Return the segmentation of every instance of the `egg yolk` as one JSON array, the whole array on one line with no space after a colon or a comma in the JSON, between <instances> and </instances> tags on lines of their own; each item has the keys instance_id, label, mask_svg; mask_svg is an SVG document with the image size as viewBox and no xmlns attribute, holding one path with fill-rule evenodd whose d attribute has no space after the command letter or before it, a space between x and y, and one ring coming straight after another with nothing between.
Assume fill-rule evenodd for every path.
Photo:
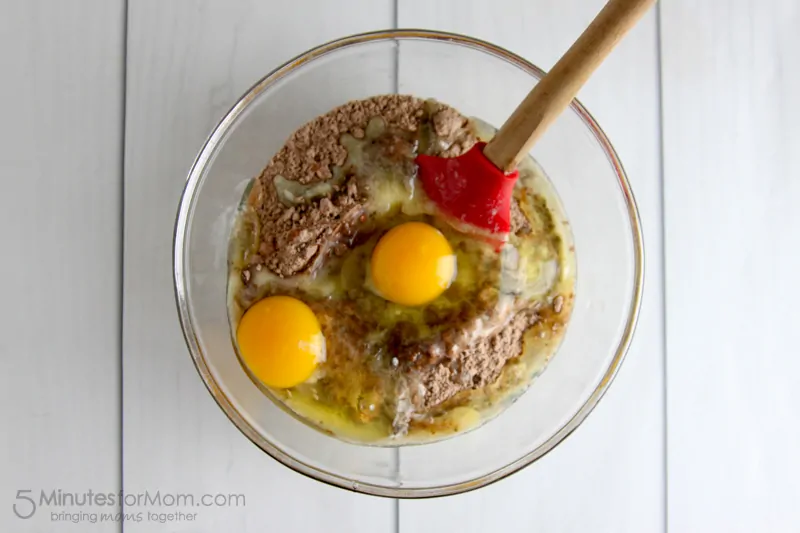
<instances>
[{"instance_id":1,"label":"egg yolk","mask_svg":"<svg viewBox=\"0 0 800 533\"><path fill-rule=\"evenodd\" d=\"M311 376L318 363L325 359L325 341L318 321L312 310L304 303L294 298L286 296L273 296L261 300L248 309L240 321L237 331L237 339L240 352L243 361L255 377L268 386L276 388L289 388L303 382Z\"/></svg>"},{"instance_id":2,"label":"egg yolk","mask_svg":"<svg viewBox=\"0 0 800 533\"><path fill-rule=\"evenodd\" d=\"M394 227L379 240L371 256L370 275L373 284L382 297L396 303L409 306L421 305L434 299L448 288L456 275L456 258L450 245L442 233L430 225L419 222L409 222Z\"/></svg>"}]
</instances>

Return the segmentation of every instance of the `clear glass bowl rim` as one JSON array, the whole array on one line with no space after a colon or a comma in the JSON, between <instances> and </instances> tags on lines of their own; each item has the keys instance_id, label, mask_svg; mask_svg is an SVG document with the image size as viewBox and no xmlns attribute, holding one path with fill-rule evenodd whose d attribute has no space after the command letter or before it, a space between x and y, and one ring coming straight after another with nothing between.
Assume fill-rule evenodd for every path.
<instances>
[{"instance_id":1,"label":"clear glass bowl rim","mask_svg":"<svg viewBox=\"0 0 800 533\"><path fill-rule=\"evenodd\" d=\"M299 461L273 444L254 429L238 411L216 383L202 353L191 315L187 285L188 273L185 268L185 251L195 196L208 163L236 119L256 97L276 82L297 68L324 55L347 47L374 41L411 40L443 41L476 49L512 64L538 78L545 76L545 71L506 49L482 40L460 34L422 29L391 29L356 34L340 38L315 47L286 62L263 77L241 96L214 128L192 164L178 207L173 240L173 273L176 304L183 335L195 366L206 387L222 411L249 440L280 463L303 475L330 485L369 495L407 499L428 498L458 494L486 486L519 471L544 456L573 432L593 410L608 389L620 367L631 343L640 311L644 278L644 250L640 218L632 190L620 160L610 141L586 108L575 98L570 105L597 140L615 171L626 205L632 233L634 262L634 283L627 320L615 354L598 385L574 415L539 447L503 467L475 479L448 485L420 488L389 487L356 481Z\"/></svg>"}]
</instances>

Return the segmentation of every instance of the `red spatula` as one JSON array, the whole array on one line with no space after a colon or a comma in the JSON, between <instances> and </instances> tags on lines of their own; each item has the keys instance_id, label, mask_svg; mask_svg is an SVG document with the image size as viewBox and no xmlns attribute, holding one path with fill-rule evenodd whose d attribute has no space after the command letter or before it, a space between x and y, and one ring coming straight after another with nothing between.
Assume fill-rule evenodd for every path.
<instances>
[{"instance_id":1,"label":"red spatula","mask_svg":"<svg viewBox=\"0 0 800 533\"><path fill-rule=\"evenodd\" d=\"M417 156L418 175L428 196L445 212L463 222L493 233L507 233L510 228L510 204L512 191L518 175L516 167L540 136L567 107L589 77L627 32L657 0L610 0L589 26L546 76L542 78L512 114L489 143L479 143L458 158L446 158L424 155Z\"/></svg>"}]
</instances>

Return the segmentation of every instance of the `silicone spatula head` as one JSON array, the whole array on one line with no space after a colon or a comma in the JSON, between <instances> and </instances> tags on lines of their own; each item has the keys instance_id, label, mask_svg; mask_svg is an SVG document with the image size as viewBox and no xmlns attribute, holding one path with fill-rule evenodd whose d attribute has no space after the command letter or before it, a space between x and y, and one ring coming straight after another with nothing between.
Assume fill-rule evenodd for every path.
<instances>
[{"instance_id":1,"label":"silicone spatula head","mask_svg":"<svg viewBox=\"0 0 800 533\"><path fill-rule=\"evenodd\" d=\"M427 195L444 212L460 221L493 233L507 233L510 228L510 205L512 192L518 176L518 171L504 173L485 157L483 150L487 143L478 143L459 157L447 158L424 155L417 155L418 176Z\"/></svg>"}]
</instances>

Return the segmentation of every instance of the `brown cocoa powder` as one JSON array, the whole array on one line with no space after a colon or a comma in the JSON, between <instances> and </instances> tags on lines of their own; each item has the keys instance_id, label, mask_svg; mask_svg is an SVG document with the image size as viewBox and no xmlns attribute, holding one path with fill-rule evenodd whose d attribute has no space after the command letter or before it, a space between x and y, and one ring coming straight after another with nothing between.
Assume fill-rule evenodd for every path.
<instances>
[{"instance_id":1,"label":"brown cocoa powder","mask_svg":"<svg viewBox=\"0 0 800 533\"><path fill-rule=\"evenodd\" d=\"M446 357L422 366L415 371L419 381L423 385L425 393L414 397L418 408L428 409L442 403L463 390L480 388L492 383L497 379L508 360L521 355L523 348L523 335L537 320L537 314L529 308L514 315L503 328L487 336L479 337L467 343L446 343L445 349ZM464 337L457 333L457 337Z\"/></svg>"},{"instance_id":2,"label":"brown cocoa powder","mask_svg":"<svg viewBox=\"0 0 800 533\"><path fill-rule=\"evenodd\" d=\"M274 181L277 176L304 184L329 180L333 176L332 167L344 165L348 153L340 142L341 135L348 133L363 139L369 121L376 117L383 120L388 131L416 133L428 113L439 143L431 149L431 153L447 157L458 155L472 146L476 141L467 119L455 110L442 104L427 104L421 99L406 95L380 95L368 99L349 102L309 122L293 133L282 148L275 154L256 181L249 197L249 203L258 214L262 244L259 254L269 269L283 278L310 271L322 261L327 253L336 249L351 236L355 224L363 214L364 196L359 194L355 180L348 182L346 194L336 189L332 196L303 206L287 207L277 197Z\"/></svg>"}]
</instances>

